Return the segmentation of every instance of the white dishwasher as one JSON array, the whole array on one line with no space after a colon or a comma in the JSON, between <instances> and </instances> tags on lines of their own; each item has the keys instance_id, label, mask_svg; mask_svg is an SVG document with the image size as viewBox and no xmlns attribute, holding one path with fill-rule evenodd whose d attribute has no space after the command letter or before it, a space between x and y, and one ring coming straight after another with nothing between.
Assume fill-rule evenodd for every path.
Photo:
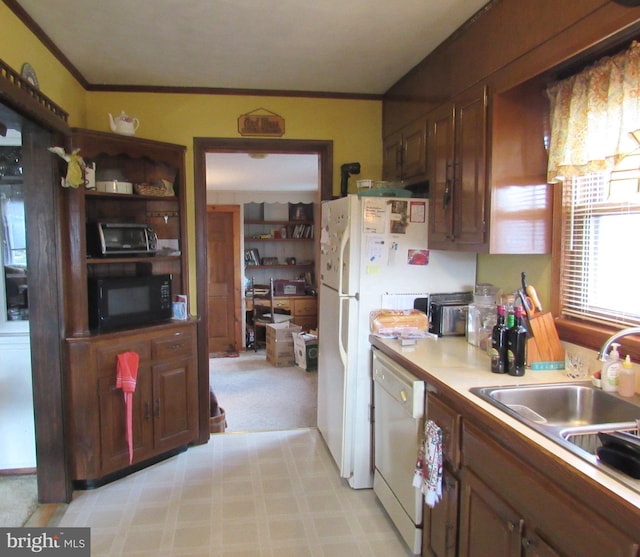
<instances>
[{"instance_id":1,"label":"white dishwasher","mask_svg":"<svg viewBox=\"0 0 640 557\"><path fill-rule=\"evenodd\" d=\"M412 486L418 450L423 435L425 408L425 383L408 372L378 350L373 347L374 415L374 437L375 441L374 456L375 467L374 476L374 491L403 538L414 554L421 554L422 536L423 497L419 489Z\"/></svg>"}]
</instances>

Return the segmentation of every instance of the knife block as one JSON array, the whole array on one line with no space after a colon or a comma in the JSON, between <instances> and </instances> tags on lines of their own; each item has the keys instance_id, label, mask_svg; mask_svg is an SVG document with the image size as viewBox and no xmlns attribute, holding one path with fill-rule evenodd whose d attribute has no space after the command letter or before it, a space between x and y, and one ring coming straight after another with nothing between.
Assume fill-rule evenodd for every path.
<instances>
[{"instance_id":1,"label":"knife block","mask_svg":"<svg viewBox=\"0 0 640 557\"><path fill-rule=\"evenodd\" d=\"M529 326L532 337L527 340L527 362L530 367L541 369L564 369L565 354L558 335L553 316L550 312L540 312L529 317Z\"/></svg>"}]
</instances>

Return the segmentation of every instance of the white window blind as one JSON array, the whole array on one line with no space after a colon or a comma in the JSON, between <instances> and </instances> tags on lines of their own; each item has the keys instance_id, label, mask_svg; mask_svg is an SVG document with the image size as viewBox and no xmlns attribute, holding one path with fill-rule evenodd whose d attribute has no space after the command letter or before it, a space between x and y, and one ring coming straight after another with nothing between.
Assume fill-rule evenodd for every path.
<instances>
[{"instance_id":1,"label":"white window blind","mask_svg":"<svg viewBox=\"0 0 640 557\"><path fill-rule=\"evenodd\" d=\"M640 284L637 273L639 251L637 244L640 234L640 200L637 194L629 195L627 191L613 191L609 171L570 178L564 183L563 198L561 280L563 315L602 323L625 326L640 325Z\"/></svg>"}]
</instances>

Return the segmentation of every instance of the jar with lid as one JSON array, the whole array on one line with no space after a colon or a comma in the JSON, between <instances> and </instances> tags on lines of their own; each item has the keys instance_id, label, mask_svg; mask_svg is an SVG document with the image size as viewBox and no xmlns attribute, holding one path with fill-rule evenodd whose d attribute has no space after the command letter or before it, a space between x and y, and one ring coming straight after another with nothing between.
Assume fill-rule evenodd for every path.
<instances>
[{"instance_id":1,"label":"jar with lid","mask_svg":"<svg viewBox=\"0 0 640 557\"><path fill-rule=\"evenodd\" d=\"M492 331L495 324L497 315L496 310L496 296L497 290L493 285L486 283L480 283L475 286L473 297L473 302L469 304L467 318L467 341L471 344L486 350L490 348Z\"/></svg>"}]
</instances>

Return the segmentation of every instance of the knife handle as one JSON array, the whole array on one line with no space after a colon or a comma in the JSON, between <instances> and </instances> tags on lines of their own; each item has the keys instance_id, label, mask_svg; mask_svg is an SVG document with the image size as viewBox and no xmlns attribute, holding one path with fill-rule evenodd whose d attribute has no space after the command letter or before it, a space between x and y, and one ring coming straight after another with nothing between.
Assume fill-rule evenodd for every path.
<instances>
[{"instance_id":1,"label":"knife handle","mask_svg":"<svg viewBox=\"0 0 640 557\"><path fill-rule=\"evenodd\" d=\"M536 288L531 285L527 285L526 290L527 295L529 296L538 312L542 312L542 306L538 296L537 293Z\"/></svg>"}]
</instances>

